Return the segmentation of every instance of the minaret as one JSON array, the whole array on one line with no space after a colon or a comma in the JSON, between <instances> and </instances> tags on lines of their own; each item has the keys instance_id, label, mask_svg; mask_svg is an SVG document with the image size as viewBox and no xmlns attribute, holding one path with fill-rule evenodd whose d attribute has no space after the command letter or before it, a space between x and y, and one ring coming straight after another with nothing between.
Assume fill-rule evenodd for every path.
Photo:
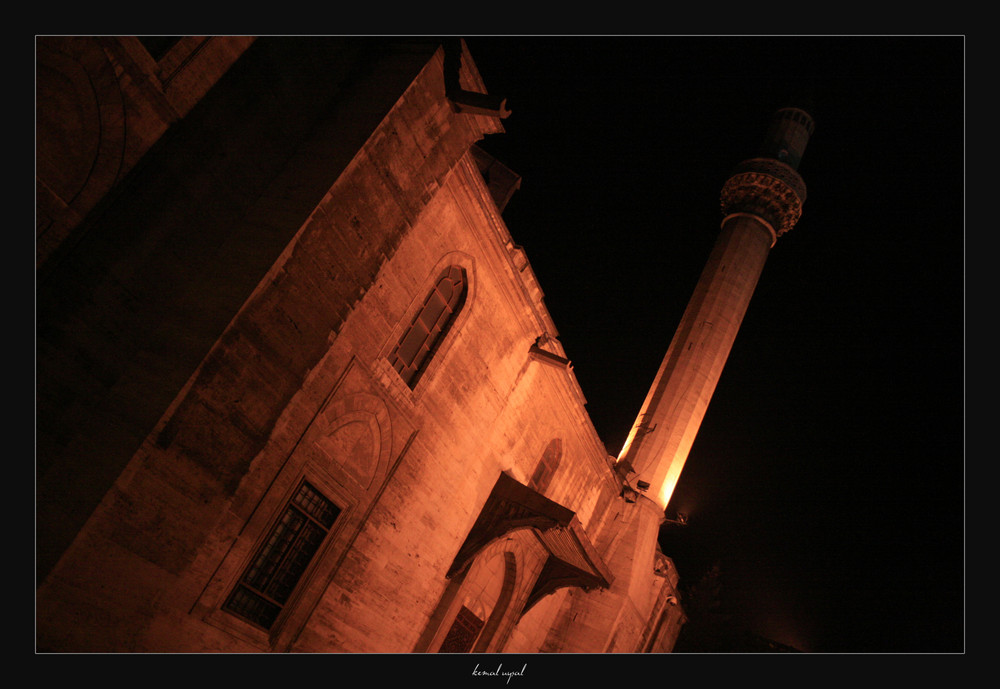
<instances>
[{"instance_id":1,"label":"minaret","mask_svg":"<svg viewBox=\"0 0 1000 689\"><path fill-rule=\"evenodd\" d=\"M666 507L708 405L769 252L778 236L789 230L799 218L806 188L796 169L814 125L809 115L800 109L788 108L776 112L759 157L742 162L724 184L722 192L722 231L617 462L617 470L625 483L614 529L605 530L597 544L614 577L608 589L590 593L572 590L541 650L548 652L586 652L595 648L611 651L635 652L656 620L650 618L655 605L651 595L659 531Z\"/></svg>"},{"instance_id":2,"label":"minaret","mask_svg":"<svg viewBox=\"0 0 1000 689\"><path fill-rule=\"evenodd\" d=\"M775 113L758 157L740 163L722 187L721 197L723 218L719 237L618 460L619 473L663 509L669 501L716 386L770 250L779 236L791 229L799 218L807 189L796 169L815 125L808 113L798 108L782 108Z\"/></svg>"}]
</instances>

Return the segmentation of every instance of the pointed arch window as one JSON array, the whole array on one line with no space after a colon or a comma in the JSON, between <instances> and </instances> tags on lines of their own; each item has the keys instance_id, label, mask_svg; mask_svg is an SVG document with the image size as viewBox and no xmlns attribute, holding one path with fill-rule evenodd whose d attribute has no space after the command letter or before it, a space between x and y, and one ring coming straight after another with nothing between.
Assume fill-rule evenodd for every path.
<instances>
[{"instance_id":1,"label":"pointed arch window","mask_svg":"<svg viewBox=\"0 0 1000 689\"><path fill-rule=\"evenodd\" d=\"M459 266L450 266L441 275L417 314L390 355L388 360L411 389L415 387L418 380L464 304L467 290L467 280L465 270Z\"/></svg>"},{"instance_id":2,"label":"pointed arch window","mask_svg":"<svg viewBox=\"0 0 1000 689\"><path fill-rule=\"evenodd\" d=\"M551 440L544 452L542 457L537 465L528 486L540 493L544 493L548 488L561 460L562 452L562 442L560 438L556 438Z\"/></svg>"}]
</instances>

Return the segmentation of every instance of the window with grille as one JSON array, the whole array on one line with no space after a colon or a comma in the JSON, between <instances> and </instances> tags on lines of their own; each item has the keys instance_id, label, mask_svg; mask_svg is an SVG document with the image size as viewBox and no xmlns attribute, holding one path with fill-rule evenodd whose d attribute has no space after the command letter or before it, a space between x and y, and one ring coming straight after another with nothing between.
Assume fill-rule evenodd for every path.
<instances>
[{"instance_id":1,"label":"window with grille","mask_svg":"<svg viewBox=\"0 0 1000 689\"><path fill-rule=\"evenodd\" d=\"M390 362L410 388L414 387L453 322L455 317L464 304L467 284L465 271L460 266L451 266L443 272L410 325L388 358Z\"/></svg>"},{"instance_id":2,"label":"window with grille","mask_svg":"<svg viewBox=\"0 0 1000 689\"><path fill-rule=\"evenodd\" d=\"M328 500L307 482L302 482L294 496L286 506L264 543L246 568L238 584L222 608L266 629L270 629L340 513L340 508Z\"/></svg>"},{"instance_id":3,"label":"window with grille","mask_svg":"<svg viewBox=\"0 0 1000 689\"><path fill-rule=\"evenodd\" d=\"M485 623L463 604L439 650L443 653L467 653L471 651L475 642Z\"/></svg>"}]
</instances>

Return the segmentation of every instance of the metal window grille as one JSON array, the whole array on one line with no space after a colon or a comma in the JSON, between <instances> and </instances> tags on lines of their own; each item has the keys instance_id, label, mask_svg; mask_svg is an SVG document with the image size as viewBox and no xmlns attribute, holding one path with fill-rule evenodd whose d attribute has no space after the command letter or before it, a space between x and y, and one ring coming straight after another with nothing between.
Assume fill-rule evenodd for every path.
<instances>
[{"instance_id":1,"label":"metal window grille","mask_svg":"<svg viewBox=\"0 0 1000 689\"><path fill-rule=\"evenodd\" d=\"M263 544L244 572L238 584L223 606L227 610L265 629L269 629L274 623L340 512L339 508L319 493L308 482L303 482L294 496L284 510Z\"/></svg>"},{"instance_id":2,"label":"metal window grille","mask_svg":"<svg viewBox=\"0 0 1000 689\"><path fill-rule=\"evenodd\" d=\"M443 653L467 653L471 651L475 642L485 623L463 604L439 650Z\"/></svg>"}]
</instances>

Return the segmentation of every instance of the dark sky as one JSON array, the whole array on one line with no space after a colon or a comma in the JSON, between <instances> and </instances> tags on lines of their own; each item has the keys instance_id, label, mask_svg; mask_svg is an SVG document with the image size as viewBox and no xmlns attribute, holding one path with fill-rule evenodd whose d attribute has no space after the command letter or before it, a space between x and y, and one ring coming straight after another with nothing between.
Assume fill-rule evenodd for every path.
<instances>
[{"instance_id":1,"label":"dark sky","mask_svg":"<svg viewBox=\"0 0 1000 689\"><path fill-rule=\"evenodd\" d=\"M689 514L689 526L665 530L662 543L687 581L694 581L715 561L722 567L725 610L756 633L810 652L960 652L964 650L964 40L960 37L466 37L489 92L509 98L505 134L489 137L483 146L524 178L504 215L512 236L528 253L608 453L618 455L719 230L719 189L735 164L756 154L773 110L786 105L804 105L816 119L816 129L799 169L810 191L801 221L774 247L669 509Z\"/></svg>"}]
</instances>

